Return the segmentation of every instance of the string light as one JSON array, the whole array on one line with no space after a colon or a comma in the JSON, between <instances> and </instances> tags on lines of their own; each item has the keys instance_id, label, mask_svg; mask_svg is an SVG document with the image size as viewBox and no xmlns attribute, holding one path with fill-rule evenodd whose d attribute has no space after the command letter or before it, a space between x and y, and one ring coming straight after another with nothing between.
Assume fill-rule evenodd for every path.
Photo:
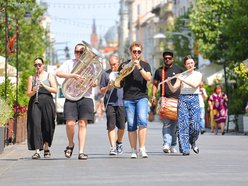
<instances>
[{"instance_id":1,"label":"string light","mask_svg":"<svg viewBox=\"0 0 248 186\"><path fill-rule=\"evenodd\" d=\"M63 8L68 9L66 8L83 9L92 9L105 8L103 9L110 8L118 8L119 6L119 2L105 3L75 3L77 4L69 3L56 3L49 1L45 1L49 7L59 8Z\"/></svg>"}]
</instances>

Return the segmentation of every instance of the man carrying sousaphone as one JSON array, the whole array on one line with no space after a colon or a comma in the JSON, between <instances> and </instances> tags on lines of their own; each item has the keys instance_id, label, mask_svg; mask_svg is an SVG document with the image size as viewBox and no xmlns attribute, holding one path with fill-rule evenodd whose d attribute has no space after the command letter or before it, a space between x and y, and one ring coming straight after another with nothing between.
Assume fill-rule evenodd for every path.
<instances>
[{"instance_id":1,"label":"man carrying sousaphone","mask_svg":"<svg viewBox=\"0 0 248 186\"><path fill-rule=\"evenodd\" d=\"M64 151L66 158L71 158L75 144L74 143L74 135L75 125L78 121L78 143L79 148L78 159L81 160L87 160L88 156L84 152L84 148L86 140L87 128L87 124L94 121L94 106L92 98L92 87L95 87L97 84L97 82L92 82L94 83L88 84L89 88L82 98L78 100L74 100L68 99L65 100L64 109L64 117L66 121L66 132L68 140L68 145ZM83 55L86 49L86 45L82 43L78 43L75 47L74 51L75 59L65 61L56 72L56 75L61 78L69 79L73 79L81 81L82 79L81 75L73 72L74 67L80 62L80 56ZM66 96L64 93L63 91L64 96Z\"/></svg>"},{"instance_id":2,"label":"man carrying sousaphone","mask_svg":"<svg viewBox=\"0 0 248 186\"><path fill-rule=\"evenodd\" d=\"M158 114L160 115L160 119L163 124L162 130L163 146L163 152L166 153L176 153L177 151L175 147L176 147L177 143L176 128L177 124L177 101L180 91L181 90L177 90L177 91L173 93L169 88L167 83L161 83L168 78L175 76L175 74L181 73L183 71L177 65L173 64L174 60L173 59L173 53L169 51L164 51L163 54L164 65L156 69L153 81L152 92L152 98L151 100L153 104L156 104L156 96L155 96L159 85L161 82L160 89L160 100L158 104L159 104L160 110ZM175 83L176 79L172 79L171 82L173 84Z\"/></svg>"}]
</instances>

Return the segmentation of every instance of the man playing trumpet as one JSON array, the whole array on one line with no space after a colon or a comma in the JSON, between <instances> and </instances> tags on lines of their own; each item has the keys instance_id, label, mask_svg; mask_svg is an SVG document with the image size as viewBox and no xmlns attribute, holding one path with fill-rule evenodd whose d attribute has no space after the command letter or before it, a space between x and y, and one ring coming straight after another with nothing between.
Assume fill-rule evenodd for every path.
<instances>
[{"instance_id":1,"label":"man playing trumpet","mask_svg":"<svg viewBox=\"0 0 248 186\"><path fill-rule=\"evenodd\" d=\"M124 86L123 89L124 93L123 97L124 101L124 105L126 113L128 126L128 133L130 145L132 150L131 158L137 159L137 138L139 142L139 151L142 158L148 158L145 147L147 131L148 111L148 97L147 82L151 80L152 75L151 74L151 68L149 64L141 60L140 61L143 48L141 44L137 42L133 42L130 47L131 60L129 60L121 64L118 71L122 72L120 71L127 65L129 66L130 64L134 66L133 71L128 75L123 78L123 82Z\"/></svg>"}]
</instances>

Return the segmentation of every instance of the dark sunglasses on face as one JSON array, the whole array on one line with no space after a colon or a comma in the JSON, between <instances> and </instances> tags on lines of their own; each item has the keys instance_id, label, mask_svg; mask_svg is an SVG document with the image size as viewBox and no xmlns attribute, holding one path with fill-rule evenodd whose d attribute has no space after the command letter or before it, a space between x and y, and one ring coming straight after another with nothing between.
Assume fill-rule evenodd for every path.
<instances>
[{"instance_id":1,"label":"dark sunglasses on face","mask_svg":"<svg viewBox=\"0 0 248 186\"><path fill-rule=\"evenodd\" d=\"M75 54L83 54L83 51L75 51Z\"/></svg>"},{"instance_id":2,"label":"dark sunglasses on face","mask_svg":"<svg viewBox=\"0 0 248 186\"><path fill-rule=\"evenodd\" d=\"M141 54L142 51L140 50L134 50L132 51L134 55L135 54L137 54L135 53Z\"/></svg>"},{"instance_id":3,"label":"dark sunglasses on face","mask_svg":"<svg viewBox=\"0 0 248 186\"><path fill-rule=\"evenodd\" d=\"M172 57L164 57L164 60L172 60Z\"/></svg>"},{"instance_id":4,"label":"dark sunglasses on face","mask_svg":"<svg viewBox=\"0 0 248 186\"><path fill-rule=\"evenodd\" d=\"M33 67L41 67L42 65L42 63L37 63L33 65L35 66Z\"/></svg>"}]
</instances>

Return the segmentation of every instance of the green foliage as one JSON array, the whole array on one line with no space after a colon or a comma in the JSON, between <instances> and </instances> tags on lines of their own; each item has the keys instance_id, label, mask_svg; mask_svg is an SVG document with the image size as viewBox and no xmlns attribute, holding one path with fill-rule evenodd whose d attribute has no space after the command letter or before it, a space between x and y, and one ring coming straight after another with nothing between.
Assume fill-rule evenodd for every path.
<instances>
[{"instance_id":1,"label":"green foliage","mask_svg":"<svg viewBox=\"0 0 248 186\"><path fill-rule=\"evenodd\" d=\"M19 48L18 59L19 79L19 93L18 100L20 105L26 105L29 99L26 95L27 84L28 76L34 72L33 64L33 60L37 57L41 57L45 54L45 50L49 43L46 39L47 37L47 31L43 28L41 23L43 18L44 13L44 9L38 6L35 1L31 0L8 0L8 23L9 27L8 34L9 38L12 38L16 33L16 20L18 20L19 40L18 38ZM0 39L0 55L5 56L5 39ZM12 66L16 66L16 53L9 55L8 61ZM5 11L5 3L0 3L0 15L1 19L4 19ZM5 24L0 24L0 38L1 38L5 38ZM26 12L30 13L31 17L27 19L25 19ZM5 89L0 89L0 95L2 95ZM7 99L11 101L11 98ZM16 49L16 42L15 47Z\"/></svg>"},{"instance_id":2,"label":"green foliage","mask_svg":"<svg viewBox=\"0 0 248 186\"><path fill-rule=\"evenodd\" d=\"M5 101L4 100L4 99L0 97L0 109L1 107L0 112L0 126L5 126L10 118L12 118L13 114L12 107Z\"/></svg>"},{"instance_id":3,"label":"green foliage","mask_svg":"<svg viewBox=\"0 0 248 186\"><path fill-rule=\"evenodd\" d=\"M13 105L15 100L15 91L16 89L14 84L12 83L11 82L9 79L7 79L6 84L7 89L6 90L6 95L7 99L5 100L8 105ZM4 82L0 84L0 96L1 98L5 98L5 84ZM2 109L1 106L0 108Z\"/></svg>"},{"instance_id":4,"label":"green foliage","mask_svg":"<svg viewBox=\"0 0 248 186\"><path fill-rule=\"evenodd\" d=\"M244 63L241 63L235 67L234 70L235 73L237 77L236 78L236 83L234 88L230 95L230 99L229 97L231 107L230 108L230 112L236 114L243 114L245 111L244 107L245 109L246 104L248 101L248 69L245 65Z\"/></svg>"},{"instance_id":5,"label":"green foliage","mask_svg":"<svg viewBox=\"0 0 248 186\"><path fill-rule=\"evenodd\" d=\"M224 51L223 53L223 48L227 40L228 36L223 34L223 27L225 27L226 21L230 18L232 10L232 2L234 1L228 0L196 0L196 8L193 9L190 15L191 22L189 26L194 33L195 37L199 44L199 50L202 55L212 61L217 61L225 56Z\"/></svg>"},{"instance_id":6,"label":"green foliage","mask_svg":"<svg viewBox=\"0 0 248 186\"><path fill-rule=\"evenodd\" d=\"M247 71L242 69L247 68L242 65L240 66L241 62L247 59L248 49L248 15L247 11L248 7L248 1L240 0L242 1L222 0L196 0L196 5L190 14L190 27L194 33L195 38L198 42L198 49L204 57L211 60L211 62L221 64L226 60L228 69L227 74L227 79L235 83L230 84L228 80L227 84L229 101L229 114L240 114L244 112L244 107L247 101Z\"/></svg>"}]
</instances>

